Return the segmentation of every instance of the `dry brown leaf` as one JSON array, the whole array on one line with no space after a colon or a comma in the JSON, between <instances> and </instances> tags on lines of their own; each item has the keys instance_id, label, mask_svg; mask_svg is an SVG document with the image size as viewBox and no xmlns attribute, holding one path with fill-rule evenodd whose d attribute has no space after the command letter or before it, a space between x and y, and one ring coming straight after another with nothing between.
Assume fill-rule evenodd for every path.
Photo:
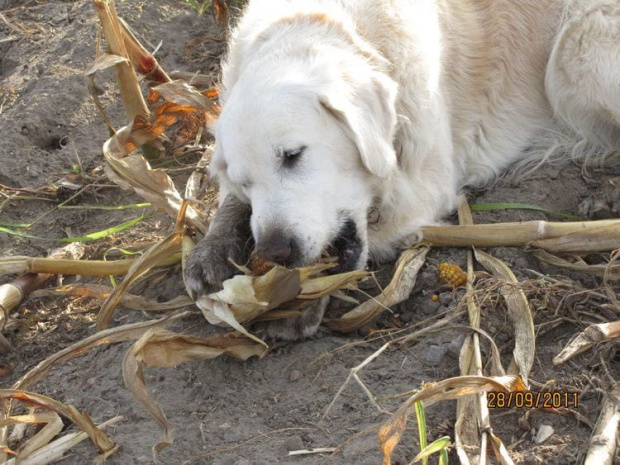
<instances>
[{"instance_id":1,"label":"dry brown leaf","mask_svg":"<svg viewBox=\"0 0 620 465\"><path fill-rule=\"evenodd\" d=\"M141 74L143 74L149 81L163 83L172 81L170 78L159 64L153 55L146 50L140 43L132 32L126 22L119 18L119 23L123 40L125 46L131 62Z\"/></svg>"},{"instance_id":2,"label":"dry brown leaf","mask_svg":"<svg viewBox=\"0 0 620 465\"><path fill-rule=\"evenodd\" d=\"M111 295L114 290L112 287L94 284L70 284L64 286L36 291L31 294L32 297L42 297L62 295L68 295L78 297L88 297L101 300L105 300ZM180 296L166 302L158 302L141 296L130 294L124 294L121 298L120 305L129 309L140 311L153 312L167 311L193 305L193 301L187 296Z\"/></svg>"},{"instance_id":3,"label":"dry brown leaf","mask_svg":"<svg viewBox=\"0 0 620 465\"><path fill-rule=\"evenodd\" d=\"M72 406L68 406L51 398L35 393L23 390L15 389L0 389L0 399L7 400L16 400L29 405L53 411L72 421L83 431L88 434L93 443L102 454L100 458L107 457L116 450L118 446L94 424L86 412L80 413Z\"/></svg>"},{"instance_id":4,"label":"dry brown leaf","mask_svg":"<svg viewBox=\"0 0 620 465\"><path fill-rule=\"evenodd\" d=\"M66 434L58 438L46 445L36 450L26 458L20 457L17 459L11 459L6 462L6 465L47 465L62 459L67 452L76 445L89 437L85 432L75 432ZM108 426L123 420L123 416L117 416L96 426L103 431Z\"/></svg>"},{"instance_id":5,"label":"dry brown leaf","mask_svg":"<svg viewBox=\"0 0 620 465\"><path fill-rule=\"evenodd\" d=\"M513 325L515 333L515 347L513 351L513 361L507 372L513 374L519 373L526 384L531 370L534 364L536 339L532 313L526 296L523 290L517 287L518 281L514 274L504 262L479 250L475 250L475 259L494 275L505 283L500 285L500 291L506 302L509 317Z\"/></svg>"},{"instance_id":6,"label":"dry brown leaf","mask_svg":"<svg viewBox=\"0 0 620 465\"><path fill-rule=\"evenodd\" d=\"M429 247L420 247L406 250L402 253L397 262L395 271L392 280L382 293L376 297L361 304L338 319L332 320L324 320L324 324L331 329L345 333L354 331L369 323L381 313L390 307L408 298L415 284L417 274L424 263Z\"/></svg>"},{"instance_id":7,"label":"dry brown leaf","mask_svg":"<svg viewBox=\"0 0 620 465\"><path fill-rule=\"evenodd\" d=\"M212 0L213 16L216 23L220 28L225 29L228 27L229 20L229 16L228 7L224 0Z\"/></svg>"},{"instance_id":8,"label":"dry brown leaf","mask_svg":"<svg viewBox=\"0 0 620 465\"><path fill-rule=\"evenodd\" d=\"M461 376L426 385L423 389L408 399L379 430L379 440L384 456L384 465L391 465L391 457L405 430L408 417L413 413L413 407L416 402L424 402L425 407L439 401L456 399L462 396L477 395L484 391L501 391L506 392L527 390L520 377L510 375L499 377L467 376Z\"/></svg>"},{"instance_id":9,"label":"dry brown leaf","mask_svg":"<svg viewBox=\"0 0 620 465\"><path fill-rule=\"evenodd\" d=\"M167 258L180 251L183 232L176 229L160 243L149 248L130 268L123 280L114 290L105 301L101 308L97 318L97 330L99 331L107 328L112 320L115 310L130 287L136 280L143 276Z\"/></svg>"},{"instance_id":10,"label":"dry brown leaf","mask_svg":"<svg viewBox=\"0 0 620 465\"><path fill-rule=\"evenodd\" d=\"M13 385L13 389L23 389L42 379L52 367L77 357L88 351L103 345L135 340L141 337L147 331L152 328L164 326L172 322L186 317L193 314L192 312L182 312L169 315L161 319L130 324L102 331L77 342L66 348L54 354L42 361L24 375Z\"/></svg>"},{"instance_id":11,"label":"dry brown leaf","mask_svg":"<svg viewBox=\"0 0 620 465\"><path fill-rule=\"evenodd\" d=\"M177 334L161 329L155 328L144 334L132 347L126 355L123 364L123 378L126 385L132 393L137 402L161 425L164 430L160 442L153 447L155 452L171 444L174 440L173 426L167 419L159 403L152 397L145 384L143 374L144 368L157 367L171 367L187 361L210 359L223 355L231 356L245 361L252 356L262 357L266 352L266 348L260 344L246 338L233 335L220 335L205 339Z\"/></svg>"},{"instance_id":12,"label":"dry brown leaf","mask_svg":"<svg viewBox=\"0 0 620 465\"><path fill-rule=\"evenodd\" d=\"M569 261L551 254L543 250L534 250L532 253L536 258L543 262L556 267L600 276L604 276L607 271L609 272L609 279L614 280L620 280L620 264L588 264L579 258L574 262Z\"/></svg>"},{"instance_id":13,"label":"dry brown leaf","mask_svg":"<svg viewBox=\"0 0 620 465\"><path fill-rule=\"evenodd\" d=\"M37 450L49 443L57 434L61 432L64 426L62 420L58 414L54 412L43 412L53 414L48 417L50 418L39 417L39 419L44 421L37 421L37 423L45 423L45 426L21 446L16 452L17 458L21 461L23 459L28 457ZM37 418L35 413L32 417Z\"/></svg>"}]
</instances>

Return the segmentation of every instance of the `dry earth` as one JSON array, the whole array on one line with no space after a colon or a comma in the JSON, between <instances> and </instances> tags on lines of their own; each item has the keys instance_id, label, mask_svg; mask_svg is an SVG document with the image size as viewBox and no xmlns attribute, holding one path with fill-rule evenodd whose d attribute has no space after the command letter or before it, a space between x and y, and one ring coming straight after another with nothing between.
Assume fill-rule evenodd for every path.
<instances>
[{"instance_id":1,"label":"dry earth","mask_svg":"<svg viewBox=\"0 0 620 465\"><path fill-rule=\"evenodd\" d=\"M147 383L176 427L176 442L161 452L161 463L264 464L377 464L382 461L376 435L377 425L388 417L375 409L357 384L347 388L324 421L321 417L350 371L392 336L379 332L364 341L363 334L341 335L324 330L314 340L277 346L264 359L241 362L227 358L147 371ZM69 205L123 205L141 201L116 187L101 175L101 146L109 134L88 93L84 72L93 60L98 26L91 1L66 0L0 0L0 182L0 223L35 223L25 233L49 239L81 235L121 223L151 210L137 209L115 211L56 208L79 191ZM512 409L491 411L494 430L508 446L516 463L570 464L582 461L604 391L620 376L617 346L604 345L556 368L550 361L574 334L590 323L618 318L586 294L543 292L536 272L556 276L564 272L544 267L522 249L495 249L490 252L506 261L521 280L531 280L527 288L538 331L537 354L531 378L537 390L544 385L579 393L580 406L570 412ZM129 344L117 344L94 351L58 367L31 389L88 411L98 423L120 413L126 418L109 432L121 448L107 462L115 464L151 463L151 447L158 441L159 427L134 401L122 382L121 363ZM185 47L193 38L219 34L209 12L201 17L183 0L118 0L118 11L151 50L160 45L156 55L165 69L217 75L223 43L208 40L188 51ZM2 387L6 387L47 356L94 332L94 318L101 302L74 298L31 298L22 305L4 333L15 349L0 358ZM458 374L458 355L465 332L452 327L423 337L411 344L386 351L360 374L376 397L389 397ZM506 201L536 204L567 213L578 213L580 205L593 195L608 192L600 215L614 214L613 170L594 170L587 179L576 165L541 168L522 182L503 181L483 193L472 194L473 203ZM376 328L402 328L409 333L455 311L462 293L440 283L436 266L443 260L465 266L465 250L432 250L410 298L377 323ZM171 231L173 220L157 213L135 227L86 246L88 258L101 258L107 249L151 243ZM501 348L504 364L511 358L512 329L499 298L483 306L483 326ZM178 268L156 272L132 291L164 302L184 293ZM55 242L0 233L0 255L44 256ZM430 440L453 433L455 404L446 401L426 409ZM97 77L99 96L116 127L125 123L111 72ZM541 213L512 210L475 214L476 223L553 218ZM419 449L413 419L393 463L407 464ZM212 331L198 313L193 318L176 323L173 330L202 335ZM86 464L97 454L90 443L84 442L59 463ZM188 157L166 165L181 187L196 158ZM600 278L571 275L561 279L589 290L601 287ZM336 453L290 457L288 451L335 446ZM542 424L554 427L554 433L544 444L534 444L533 435ZM152 318L144 313L120 311L116 324ZM389 279L391 264L379 264L381 280ZM402 398L384 400L384 408L395 410ZM67 179L85 189L72 191ZM104 278L86 281L109 284Z\"/></svg>"}]
</instances>

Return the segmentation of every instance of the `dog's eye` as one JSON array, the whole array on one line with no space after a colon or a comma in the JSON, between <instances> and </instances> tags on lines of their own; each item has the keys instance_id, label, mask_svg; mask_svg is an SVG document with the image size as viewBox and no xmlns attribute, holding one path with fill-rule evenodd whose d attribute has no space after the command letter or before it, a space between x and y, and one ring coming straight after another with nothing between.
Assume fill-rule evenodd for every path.
<instances>
[{"instance_id":1,"label":"dog's eye","mask_svg":"<svg viewBox=\"0 0 620 465\"><path fill-rule=\"evenodd\" d=\"M306 145L298 148L290 150L283 150L283 160L284 166L289 167L293 166L299 159L306 149Z\"/></svg>"}]
</instances>

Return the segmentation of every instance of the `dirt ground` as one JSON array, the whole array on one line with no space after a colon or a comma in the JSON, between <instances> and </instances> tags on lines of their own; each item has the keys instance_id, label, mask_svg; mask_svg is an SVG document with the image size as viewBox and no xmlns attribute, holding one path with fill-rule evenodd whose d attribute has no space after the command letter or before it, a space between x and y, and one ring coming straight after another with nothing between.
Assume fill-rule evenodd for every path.
<instances>
[{"instance_id":1,"label":"dirt ground","mask_svg":"<svg viewBox=\"0 0 620 465\"><path fill-rule=\"evenodd\" d=\"M176 429L175 444L161 451L160 463L259 464L381 464L376 428L389 417L375 408L355 382L345 389L326 418L321 418L350 371L392 337L389 332L342 335L324 329L313 340L276 346L266 357L245 362L225 358L148 371L145 380ZM148 208L120 210L62 209L57 206L78 193L69 205L121 205L139 203L141 199L116 187L102 175L102 146L109 134L90 97L84 73L94 58L98 26L92 2L71 0L0 0L0 187L0 226L17 229L16 223L35 223L23 232L48 240L98 231L151 212ZM618 319L617 311L604 306L605 300L579 290L598 290L603 279L573 274L544 266L523 249L500 248L489 251L506 262L526 285L538 333L535 365L530 377L535 391L545 387L579 393L579 407L561 411L510 409L490 411L493 429L509 448L516 464L569 464L582 462L603 395L620 376L618 349L609 343L556 367L550 362L573 335L591 323ZM159 441L159 427L132 398L123 383L120 368L129 343L106 346L59 366L30 389L87 411L99 423L121 413L126 419L108 431L121 448L107 462L113 464L152 463L151 447ZM220 34L209 12L200 17L184 0L118 0L118 11L148 48L158 50L156 55L164 69L204 73L217 78L224 43L208 40L188 48L191 39ZM14 349L0 358L0 384L5 388L46 357L95 332L94 323L101 302L80 298L45 297L28 299L17 311L4 332ZM486 191L471 194L471 203L512 202L535 204L566 213L581 214L596 196L597 216L614 216L617 197L612 182L618 174L612 169L592 170L586 178L578 165L545 166L521 181L504 180ZM359 375L386 410L394 411L404 399L395 395L419 388L421 384L458 375L458 354L466 332L449 326L405 346L394 346L376 359ZM455 249L431 250L411 297L373 325L378 329L400 328L410 333L458 310L462 293L438 281L437 264L445 261L465 266L466 251ZM129 230L86 245L86 258L100 258L113 247L136 248L161 238L172 229L173 219L156 213ZM513 348L512 329L500 299L490 300L483 308L483 326L501 349L505 366ZM137 285L131 292L163 301L185 294L178 267L157 271ZM44 256L57 242L25 238L0 232L0 255ZM427 408L428 439L454 434L455 402L443 402ZM114 126L126 124L111 71L97 77L97 92ZM510 210L474 213L477 223L556 218L537 211ZM406 464L420 451L413 418L393 463ZM194 317L175 323L171 329L197 335L209 334L212 330L198 311ZM164 164L181 188L198 155ZM87 440L58 463L86 464L98 453ZM539 273L567 282L572 292L545 291ZM144 320L154 316L122 309L115 324ZM540 445L532 437L543 424L554 427L554 434ZM334 447L334 453L288 456L288 451ZM377 264L381 281L389 280L391 264ZM109 285L108 278L81 280ZM0 285L15 276L1 276ZM367 285L368 293L377 293L376 287ZM453 324L468 324L464 316Z\"/></svg>"}]
</instances>

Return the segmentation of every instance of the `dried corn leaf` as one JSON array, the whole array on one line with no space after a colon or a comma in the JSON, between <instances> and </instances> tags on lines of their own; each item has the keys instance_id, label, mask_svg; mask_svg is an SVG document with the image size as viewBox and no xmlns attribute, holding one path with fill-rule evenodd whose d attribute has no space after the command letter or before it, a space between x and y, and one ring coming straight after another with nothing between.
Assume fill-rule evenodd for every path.
<instances>
[{"instance_id":1,"label":"dried corn leaf","mask_svg":"<svg viewBox=\"0 0 620 465\"><path fill-rule=\"evenodd\" d=\"M565 362L577 355L588 350L595 344L620 337L620 321L610 322L611 323L592 324L570 341L567 345L553 360L553 364L557 365Z\"/></svg>"},{"instance_id":2,"label":"dried corn leaf","mask_svg":"<svg viewBox=\"0 0 620 465\"><path fill-rule=\"evenodd\" d=\"M457 399L462 396L476 395L489 390L509 392L525 390L527 389L520 377L509 375L500 377L466 376L461 376L426 385L423 389L408 399L395 413L390 419L381 426L378 433L379 439L384 456L384 465L391 465L391 457L405 430L408 417L413 413L414 403L424 402L425 407L439 401Z\"/></svg>"},{"instance_id":3,"label":"dried corn leaf","mask_svg":"<svg viewBox=\"0 0 620 465\"><path fill-rule=\"evenodd\" d=\"M395 271L392 280L382 293L376 297L361 304L338 319L332 320L324 320L324 324L331 329L345 333L354 331L369 323L381 313L392 306L397 304L408 298L415 284L417 275L424 262L429 249L428 247L420 247L406 250L402 253L397 262Z\"/></svg>"},{"instance_id":4,"label":"dried corn leaf","mask_svg":"<svg viewBox=\"0 0 620 465\"><path fill-rule=\"evenodd\" d=\"M181 205L182 200L171 179L165 172L158 170L153 170L147 160L141 155L128 155L135 143L131 139L132 124L122 128L112 137L105 142L103 148L104 155L108 164L106 168L106 173L110 179L124 189L133 191L155 207L162 210L171 216L176 217ZM205 229L204 223L195 209L189 209L187 222L204 233Z\"/></svg>"},{"instance_id":5,"label":"dried corn leaf","mask_svg":"<svg viewBox=\"0 0 620 465\"><path fill-rule=\"evenodd\" d=\"M156 312L167 311L193 305L193 301L187 296L180 296L166 302L158 302L141 296L130 294L125 294L121 297L120 304L124 307L133 310L151 312ZM112 293L114 289L108 286L93 284L70 284L64 286L36 291L31 294L32 297L42 297L64 295L68 295L78 297L88 297L101 300L107 299Z\"/></svg>"},{"instance_id":6,"label":"dried corn leaf","mask_svg":"<svg viewBox=\"0 0 620 465\"><path fill-rule=\"evenodd\" d=\"M160 405L150 394L145 384L143 374L144 368L155 367L171 367L187 361L210 359L223 355L231 356L243 360L247 359L252 356L262 357L266 352L266 348L260 344L248 339L234 335L216 336L206 339L180 335L161 329L153 329L144 334L131 348L126 355L123 364L123 379L135 398L143 407L164 429L160 442L154 446L154 451L158 451L172 443L174 439L173 425L168 421Z\"/></svg>"},{"instance_id":7,"label":"dried corn leaf","mask_svg":"<svg viewBox=\"0 0 620 465\"><path fill-rule=\"evenodd\" d=\"M179 319L184 318L192 314L191 312L183 312L169 315L160 319L130 324L102 331L77 342L43 360L39 364L29 371L13 385L13 389L23 389L42 379L50 369L59 364L68 361L81 355L88 351L103 345L135 340L141 337L150 329L157 327L162 327L170 323Z\"/></svg>"},{"instance_id":8,"label":"dried corn leaf","mask_svg":"<svg viewBox=\"0 0 620 465\"><path fill-rule=\"evenodd\" d=\"M121 303L123 297L134 282L155 267L159 266L162 262L180 251L183 231L180 231L177 222L177 226L173 232L160 243L150 247L130 268L127 274L121 283L114 290L106 300L102 306L97 318L97 330L102 330L108 327L112 319L117 306Z\"/></svg>"},{"instance_id":9,"label":"dried corn leaf","mask_svg":"<svg viewBox=\"0 0 620 465\"><path fill-rule=\"evenodd\" d=\"M49 443L57 434L61 432L64 426L62 420L58 414L54 412L45 412L53 414L48 418L43 421L38 421L38 423L46 423L45 426L41 429L32 437L21 446L17 451L17 457L20 461L25 458L29 457L32 453Z\"/></svg>"},{"instance_id":10,"label":"dried corn leaf","mask_svg":"<svg viewBox=\"0 0 620 465\"><path fill-rule=\"evenodd\" d=\"M353 289L357 288L356 284L371 275L368 271L362 270L355 270L353 271L323 276L308 279L301 284L301 292L296 298L306 300L316 300L333 293L341 289Z\"/></svg>"},{"instance_id":11,"label":"dried corn leaf","mask_svg":"<svg viewBox=\"0 0 620 465\"><path fill-rule=\"evenodd\" d=\"M497 462L501 465L514 465L514 463L510 456L506 447L503 443L500 438L495 435L492 430L488 430L488 434L491 440L491 445L493 449Z\"/></svg>"},{"instance_id":12,"label":"dried corn leaf","mask_svg":"<svg viewBox=\"0 0 620 465\"><path fill-rule=\"evenodd\" d=\"M70 420L74 423L83 431L87 433L93 443L98 449L102 453L101 458L107 457L116 450L118 446L94 424L86 412L81 414L72 406L68 406L49 397L28 391L12 389L0 389L0 399L7 400L17 400L27 404L55 412Z\"/></svg>"},{"instance_id":13,"label":"dried corn leaf","mask_svg":"<svg viewBox=\"0 0 620 465\"><path fill-rule=\"evenodd\" d=\"M588 264L579 258L574 262L569 261L551 254L543 250L535 250L532 253L536 258L543 262L556 267L584 273L593 274L599 276L604 276L607 270L609 271L608 279L615 280L620 280L620 264L615 263L609 264Z\"/></svg>"},{"instance_id":14,"label":"dried corn leaf","mask_svg":"<svg viewBox=\"0 0 620 465\"><path fill-rule=\"evenodd\" d=\"M615 250L620 248L620 222L616 222L612 224L604 224L593 228L575 232L559 237L534 241L529 244L534 247L542 248L550 252L560 253L577 252L587 252L608 251Z\"/></svg>"},{"instance_id":15,"label":"dried corn leaf","mask_svg":"<svg viewBox=\"0 0 620 465\"><path fill-rule=\"evenodd\" d=\"M223 0L212 0L213 16L216 23L220 28L225 29L228 27L229 19L229 13L227 3Z\"/></svg>"},{"instance_id":16,"label":"dried corn leaf","mask_svg":"<svg viewBox=\"0 0 620 465\"><path fill-rule=\"evenodd\" d=\"M616 454L618 436L618 432L620 427L620 383L616 382L611 393L605 396L596 426L589 441L589 446L584 465L613 465Z\"/></svg>"},{"instance_id":17,"label":"dried corn leaf","mask_svg":"<svg viewBox=\"0 0 620 465\"><path fill-rule=\"evenodd\" d=\"M513 361L507 373L515 374L518 372L526 384L534 362L535 354L535 335L533 319L527 298L523 290L517 287L518 282L514 274L504 262L481 251L475 250L475 259L495 276L504 282L500 287L500 291L506 302L508 313L515 331L515 347L513 351Z\"/></svg>"},{"instance_id":18,"label":"dried corn leaf","mask_svg":"<svg viewBox=\"0 0 620 465\"><path fill-rule=\"evenodd\" d=\"M55 462L59 460L72 448L87 438L87 434L83 432L67 433L61 437L38 449L26 458L18 457L19 462L16 462L16 459L11 459L5 463L8 465L47 465ZM96 426L104 431L106 427L122 420L123 416L118 416Z\"/></svg>"}]
</instances>

